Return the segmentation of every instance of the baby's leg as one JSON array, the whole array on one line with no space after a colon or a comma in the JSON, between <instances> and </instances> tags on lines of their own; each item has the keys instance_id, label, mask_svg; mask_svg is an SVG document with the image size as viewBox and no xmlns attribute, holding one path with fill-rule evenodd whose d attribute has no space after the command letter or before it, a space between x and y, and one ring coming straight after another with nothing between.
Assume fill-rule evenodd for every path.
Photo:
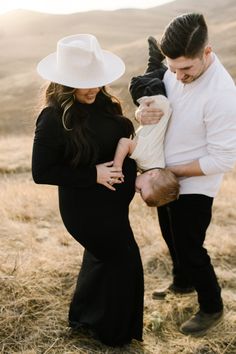
<instances>
[{"instance_id":1,"label":"baby's leg","mask_svg":"<svg viewBox=\"0 0 236 354\"><path fill-rule=\"evenodd\" d=\"M146 70L146 73L148 73L161 68L164 68L164 66L162 63L162 62L165 58L165 57L162 53L155 38L151 36L148 37L149 53L148 66Z\"/></svg>"}]
</instances>

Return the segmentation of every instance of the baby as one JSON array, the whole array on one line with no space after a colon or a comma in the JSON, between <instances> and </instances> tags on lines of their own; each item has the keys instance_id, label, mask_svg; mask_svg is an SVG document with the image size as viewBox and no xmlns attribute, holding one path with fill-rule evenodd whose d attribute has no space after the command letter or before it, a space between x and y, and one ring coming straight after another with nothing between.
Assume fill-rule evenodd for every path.
<instances>
[{"instance_id":1,"label":"baby","mask_svg":"<svg viewBox=\"0 0 236 354\"><path fill-rule=\"evenodd\" d=\"M136 161L138 169L141 173L136 179L136 191L140 193L142 198L148 206L161 206L170 202L178 198L179 190L179 184L177 179L171 171L165 168L164 154L163 147L164 137L168 122L171 115L171 108L168 100L166 96L165 88L162 79L166 70L165 66L161 62L164 58L158 48L155 39L149 36L149 60L148 67L144 75L132 78L130 86L130 91L135 104L142 106L147 99L150 101L150 95L152 99L150 106L156 107L162 110L164 114L158 123L150 125L140 126L136 132L134 139L125 138L121 138L117 146L114 158L114 166L121 168L124 160L127 155Z\"/></svg>"}]
</instances>

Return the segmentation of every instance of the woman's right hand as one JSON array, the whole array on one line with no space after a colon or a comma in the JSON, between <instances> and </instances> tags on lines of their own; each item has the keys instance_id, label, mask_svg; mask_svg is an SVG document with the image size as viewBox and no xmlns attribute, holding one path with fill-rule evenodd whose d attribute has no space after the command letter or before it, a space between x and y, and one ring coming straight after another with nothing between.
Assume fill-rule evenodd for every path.
<instances>
[{"instance_id":1,"label":"woman's right hand","mask_svg":"<svg viewBox=\"0 0 236 354\"><path fill-rule=\"evenodd\" d=\"M142 101L142 105L141 103L139 107L135 112L135 118L138 123L144 125L152 124L156 124L159 122L163 115L164 114L163 111L158 108L152 106L152 104L154 101L151 97L149 98L145 98L145 101Z\"/></svg>"},{"instance_id":2,"label":"woman's right hand","mask_svg":"<svg viewBox=\"0 0 236 354\"><path fill-rule=\"evenodd\" d=\"M113 165L113 161L109 161L111 162L108 162L96 165L97 173L97 183L103 185L109 189L115 191L115 189L112 184L122 183L123 181L124 176L121 168L114 167Z\"/></svg>"}]
</instances>

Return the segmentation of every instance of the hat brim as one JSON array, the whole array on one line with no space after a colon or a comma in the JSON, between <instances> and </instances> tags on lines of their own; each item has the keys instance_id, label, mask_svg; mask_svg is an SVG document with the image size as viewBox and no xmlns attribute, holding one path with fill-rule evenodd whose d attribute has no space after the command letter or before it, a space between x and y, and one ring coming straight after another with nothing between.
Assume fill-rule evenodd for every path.
<instances>
[{"instance_id":1,"label":"hat brim","mask_svg":"<svg viewBox=\"0 0 236 354\"><path fill-rule=\"evenodd\" d=\"M74 88L92 88L104 86L109 84L116 80L124 74L125 70L125 65L121 58L114 54L106 50L102 50L104 57L104 64L102 69L97 72L90 72L85 75L83 71L74 73L73 77L65 72L61 72L57 70L57 56L56 52L48 55L38 63L37 67L37 71L41 77L49 81L57 83L66 86Z\"/></svg>"}]
</instances>

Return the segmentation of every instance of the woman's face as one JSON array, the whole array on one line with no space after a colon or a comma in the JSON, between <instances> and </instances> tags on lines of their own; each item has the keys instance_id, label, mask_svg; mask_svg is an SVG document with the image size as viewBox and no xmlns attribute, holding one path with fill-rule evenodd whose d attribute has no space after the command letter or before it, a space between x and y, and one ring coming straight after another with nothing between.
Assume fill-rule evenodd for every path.
<instances>
[{"instance_id":1,"label":"woman's face","mask_svg":"<svg viewBox=\"0 0 236 354\"><path fill-rule=\"evenodd\" d=\"M100 88L89 88L87 89L76 89L74 95L75 93L75 97L80 103L85 104L90 104L94 103L95 100L97 95L100 90Z\"/></svg>"}]
</instances>

